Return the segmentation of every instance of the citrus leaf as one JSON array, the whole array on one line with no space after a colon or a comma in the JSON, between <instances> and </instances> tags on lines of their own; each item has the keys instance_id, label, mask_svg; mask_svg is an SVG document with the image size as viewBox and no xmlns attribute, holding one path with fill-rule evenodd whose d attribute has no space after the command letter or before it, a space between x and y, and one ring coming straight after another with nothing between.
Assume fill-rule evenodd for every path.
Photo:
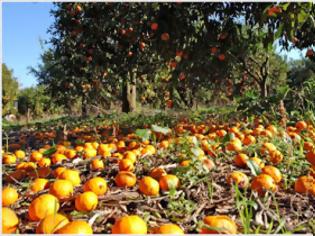
<instances>
[{"instance_id":1,"label":"citrus leaf","mask_svg":"<svg viewBox=\"0 0 315 236\"><path fill-rule=\"evenodd\" d=\"M151 131L148 129L137 129L135 133L138 137L139 137L144 141L149 139L151 134Z\"/></svg>"},{"instance_id":2,"label":"citrus leaf","mask_svg":"<svg viewBox=\"0 0 315 236\"><path fill-rule=\"evenodd\" d=\"M166 127L163 127L155 125L151 125L152 132L153 131L159 133L165 134L164 135L169 133L170 131L170 129Z\"/></svg>"},{"instance_id":3,"label":"citrus leaf","mask_svg":"<svg viewBox=\"0 0 315 236\"><path fill-rule=\"evenodd\" d=\"M43 153L44 156L49 156L56 152L57 151L56 147L53 147L49 149L44 152Z\"/></svg>"},{"instance_id":4,"label":"citrus leaf","mask_svg":"<svg viewBox=\"0 0 315 236\"><path fill-rule=\"evenodd\" d=\"M253 161L252 160L248 160L246 163L249 168L250 169L252 174L255 176L257 176L261 171L260 167Z\"/></svg>"}]
</instances>

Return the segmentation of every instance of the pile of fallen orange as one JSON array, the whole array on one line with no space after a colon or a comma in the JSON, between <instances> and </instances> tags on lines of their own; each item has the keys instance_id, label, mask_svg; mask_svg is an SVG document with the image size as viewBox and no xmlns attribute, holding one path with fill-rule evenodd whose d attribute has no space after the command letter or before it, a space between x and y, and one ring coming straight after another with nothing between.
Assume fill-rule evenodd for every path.
<instances>
[{"instance_id":1,"label":"pile of fallen orange","mask_svg":"<svg viewBox=\"0 0 315 236\"><path fill-rule=\"evenodd\" d=\"M193 144L196 140L200 143L200 147L194 147L194 153L208 170L215 168L215 158L221 153L227 153L234 156L234 165L241 170L234 171L227 176L228 183L235 184L240 188L248 188L262 196L269 191L276 192L283 177L280 171L276 166L283 162L284 156L270 140L276 136L290 139L293 144L303 142L305 157L311 165L309 175L301 176L295 181L295 192L315 195L315 127L303 121L298 121L295 126L287 127L285 131L280 131L273 125L264 126L258 123L253 129L244 128L242 122L230 127L226 125L199 125L184 123L178 124L174 129L176 136L161 136L159 142L155 145L149 141L136 141L136 134L131 134L121 138L110 137L107 143L89 142L74 146L68 141L64 141L56 145L54 153L49 156L45 156L46 151L50 149L51 145L46 145L39 149L32 151L29 156L22 150L17 150L13 153L3 153L3 164L15 166L15 171L6 176L5 181L12 186L4 186L2 193L3 233L9 233L16 232L19 220L14 211L9 208L15 204L19 198L19 194L13 186L15 182L28 178L32 180L28 194L39 193L47 188L50 193L44 193L33 199L28 208L28 216L30 221L38 222L36 233L93 233L91 226L86 221L71 221L59 211L60 202L74 200L75 210L82 212L89 212L97 209L99 196L104 195L108 191L107 180L100 177L93 177L82 184L80 171L63 167L59 167L53 170L52 166L65 162L72 162L76 159L84 161L89 160L88 165L92 171L101 171L105 169L104 159L109 158L115 159L119 169L118 173L113 180L117 187L126 188L138 186L139 192L147 196L155 196L173 189L180 188L180 180L176 175L169 173L161 167L154 167L148 176L135 176L135 165L141 158L145 158L155 155L157 151L167 149L171 146L179 144L183 135ZM125 216L117 219L112 228L112 233L147 233L148 229L146 222L138 216ZM208 216L204 218L204 227L200 232L207 233L217 232L210 227L226 228L226 233L237 233L237 228L235 222L227 216ZM184 233L178 225L167 224L148 230L154 233ZM261 173L251 179L240 169L249 168L247 164L249 160L261 169ZM261 157L249 157L246 151L248 147L256 144L259 140L263 140L260 149ZM192 160L185 158L177 165L182 166L189 166ZM231 139L222 147L222 140L227 134ZM74 188L81 188L82 191L76 192Z\"/></svg>"}]
</instances>

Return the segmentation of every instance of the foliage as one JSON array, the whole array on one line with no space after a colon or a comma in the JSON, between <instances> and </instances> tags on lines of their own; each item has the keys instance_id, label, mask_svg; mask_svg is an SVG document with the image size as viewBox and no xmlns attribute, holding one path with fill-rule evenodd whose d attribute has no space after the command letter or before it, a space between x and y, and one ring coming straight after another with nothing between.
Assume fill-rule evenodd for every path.
<instances>
[{"instance_id":1,"label":"foliage","mask_svg":"<svg viewBox=\"0 0 315 236\"><path fill-rule=\"evenodd\" d=\"M280 38L280 45L287 50L291 47L307 48L315 43L310 39L314 28L311 24L314 7L313 3L281 3L277 5L270 3L148 3L143 4L133 3L58 3L53 13L55 21L50 30L53 36L50 41L52 48L43 59L43 65L38 68L37 73L40 82L46 86L59 103L72 104L67 98L75 101L81 96L82 106L88 103L97 105L106 104L115 99L120 99L124 103L129 99L126 95L131 87L136 88L141 94L138 99L141 103L155 104L156 108L166 107L167 101L170 107L190 107L195 106L199 91L212 89L216 97L222 92L233 97L245 89L256 89L257 84L266 96L265 83L273 91L274 81L282 81L285 67L281 60L272 52L273 43ZM253 71L257 76L252 76L256 85L251 85L251 80L244 82L247 71ZM259 72L268 64L268 70L260 80ZM152 28L153 22L157 27Z\"/></svg>"},{"instance_id":2,"label":"foliage","mask_svg":"<svg viewBox=\"0 0 315 236\"><path fill-rule=\"evenodd\" d=\"M305 61L295 62L294 64L288 73L288 83L290 90L285 98L285 102L286 106L289 111L297 110L302 113L304 113L309 110L314 112L315 110L315 63L309 60L303 60Z\"/></svg>"},{"instance_id":3,"label":"foliage","mask_svg":"<svg viewBox=\"0 0 315 236\"><path fill-rule=\"evenodd\" d=\"M35 87L32 87L23 89L19 92L18 99L18 110L19 114L23 115L27 115L29 109L33 116L38 117L43 116L44 114L48 115L49 114L56 114L61 112L61 107L56 106L52 100L51 97L46 94L45 89L43 86L39 86Z\"/></svg>"},{"instance_id":4,"label":"foliage","mask_svg":"<svg viewBox=\"0 0 315 236\"><path fill-rule=\"evenodd\" d=\"M13 72L13 71L8 68L5 64L2 64L2 114L5 115L11 113L15 113L16 111L14 103L17 97L19 86L19 85L16 78L14 77Z\"/></svg>"}]
</instances>

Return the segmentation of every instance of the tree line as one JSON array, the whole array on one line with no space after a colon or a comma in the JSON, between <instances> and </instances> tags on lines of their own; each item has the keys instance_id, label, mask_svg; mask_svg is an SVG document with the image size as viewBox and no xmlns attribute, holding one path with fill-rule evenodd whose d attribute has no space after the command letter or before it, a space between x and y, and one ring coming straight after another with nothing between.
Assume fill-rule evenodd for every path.
<instances>
[{"instance_id":1,"label":"tree line","mask_svg":"<svg viewBox=\"0 0 315 236\"><path fill-rule=\"evenodd\" d=\"M137 104L146 104L159 108L193 108L199 103L208 104L214 101L227 103L248 96L248 91L254 91L255 95L265 100L274 96L282 89L294 88L297 92L305 88L295 84L295 77L300 73L295 71L308 70L313 71L315 36L315 3L194 3L103 3L56 3L52 13L55 19L49 30L51 37L48 43L51 47L41 55L42 62L32 71L54 103L69 108L79 101L82 115L86 115L89 105L109 107L112 102L120 101L122 112L135 111ZM289 50L293 48L306 49L305 60L298 66L291 66L275 52L275 41L282 50ZM303 83L310 80L311 76L303 79ZM303 100L314 99L307 97Z\"/></svg>"}]
</instances>

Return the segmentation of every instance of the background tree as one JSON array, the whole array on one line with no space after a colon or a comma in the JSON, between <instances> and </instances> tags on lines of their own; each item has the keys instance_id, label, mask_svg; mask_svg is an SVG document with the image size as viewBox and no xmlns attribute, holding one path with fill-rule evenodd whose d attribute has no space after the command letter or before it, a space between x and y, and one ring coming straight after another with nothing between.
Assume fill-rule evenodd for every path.
<instances>
[{"instance_id":1,"label":"background tree","mask_svg":"<svg viewBox=\"0 0 315 236\"><path fill-rule=\"evenodd\" d=\"M31 87L20 90L18 96L18 111L20 115L27 115L29 111L30 113L33 117L42 117L46 115L47 116L53 114L58 114L62 112L62 106L58 106L54 101L46 92L46 90L44 86L38 86L34 87Z\"/></svg>"},{"instance_id":2,"label":"background tree","mask_svg":"<svg viewBox=\"0 0 315 236\"><path fill-rule=\"evenodd\" d=\"M15 113L16 111L14 103L16 100L18 92L19 86L17 79L15 78L13 74L13 70L11 70L4 64L2 64L2 114L5 115L11 113Z\"/></svg>"},{"instance_id":3,"label":"background tree","mask_svg":"<svg viewBox=\"0 0 315 236\"><path fill-rule=\"evenodd\" d=\"M315 44L311 37L315 28L312 24L314 13L314 3L308 3L140 3L57 3L53 13L55 21L50 30L53 36L50 41L52 46L51 57L55 63L52 67L40 68L39 71L49 71L40 81L53 91L57 91L56 97L64 100L70 97L76 100L80 99L82 103L82 115L86 114L88 104L96 104L109 103L110 96L122 100L122 110L126 112L135 110L137 98L137 90L141 92L137 99L144 103L151 103L166 99L162 103L190 107L194 105L199 90L213 90L214 94L223 91L232 99L236 90L240 91L248 86L260 89L262 97L267 97L273 80L278 80L284 68L279 69L272 63L279 59L273 52L274 40L279 40L281 46L287 50L291 47L308 48L308 57L312 57L310 47ZM239 71L239 76L235 75L235 71ZM53 75L57 71L62 73ZM248 82L243 82L248 78Z\"/></svg>"}]
</instances>

